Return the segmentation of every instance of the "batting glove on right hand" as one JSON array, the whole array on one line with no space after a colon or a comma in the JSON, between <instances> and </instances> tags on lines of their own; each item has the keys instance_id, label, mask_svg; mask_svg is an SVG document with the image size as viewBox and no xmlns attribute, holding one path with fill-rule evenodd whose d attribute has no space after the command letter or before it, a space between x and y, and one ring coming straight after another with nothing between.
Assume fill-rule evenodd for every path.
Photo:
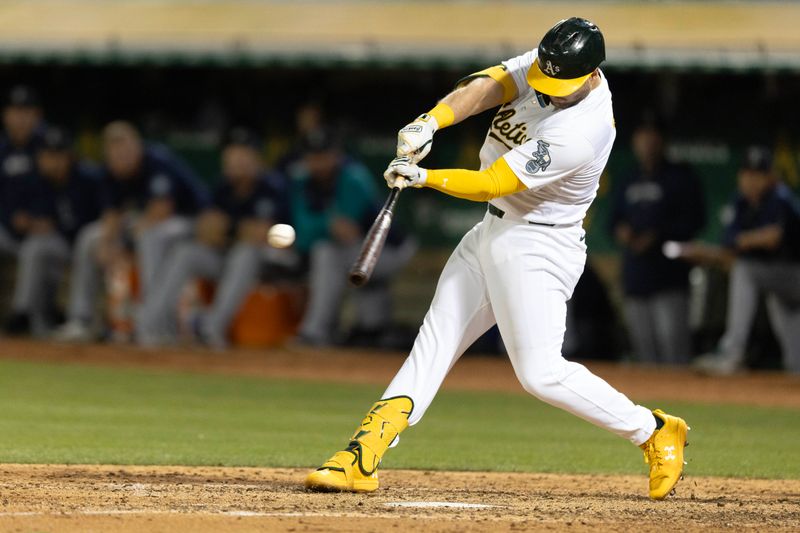
<instances>
[{"instance_id":1,"label":"batting glove on right hand","mask_svg":"<svg viewBox=\"0 0 800 533\"><path fill-rule=\"evenodd\" d=\"M439 125L435 117L427 114L422 114L411 123L402 128L398 133L398 138L396 155L399 157L408 157L412 163L416 163L420 161L430 152L434 133L438 130Z\"/></svg>"},{"instance_id":2,"label":"batting glove on right hand","mask_svg":"<svg viewBox=\"0 0 800 533\"><path fill-rule=\"evenodd\" d=\"M398 157L391 162L384 173L384 177L389 188L398 188L403 189L407 187L421 187L425 184L427 173L426 169L419 167L407 157Z\"/></svg>"}]
</instances>

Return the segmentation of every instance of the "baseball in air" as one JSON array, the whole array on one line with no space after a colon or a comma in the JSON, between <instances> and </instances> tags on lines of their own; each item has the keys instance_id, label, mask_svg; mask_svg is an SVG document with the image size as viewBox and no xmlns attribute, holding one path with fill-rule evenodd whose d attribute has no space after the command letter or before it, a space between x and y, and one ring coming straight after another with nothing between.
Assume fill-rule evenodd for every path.
<instances>
[{"instance_id":1,"label":"baseball in air","mask_svg":"<svg viewBox=\"0 0 800 533\"><path fill-rule=\"evenodd\" d=\"M670 259L674 259L678 258L682 255L683 251L683 247L681 243L674 241L666 241L662 247L662 251L664 256Z\"/></svg>"},{"instance_id":2,"label":"baseball in air","mask_svg":"<svg viewBox=\"0 0 800 533\"><path fill-rule=\"evenodd\" d=\"M268 230L267 238L269 245L276 248L286 248L292 245L296 236L294 228L290 225L286 224L275 224Z\"/></svg>"}]
</instances>

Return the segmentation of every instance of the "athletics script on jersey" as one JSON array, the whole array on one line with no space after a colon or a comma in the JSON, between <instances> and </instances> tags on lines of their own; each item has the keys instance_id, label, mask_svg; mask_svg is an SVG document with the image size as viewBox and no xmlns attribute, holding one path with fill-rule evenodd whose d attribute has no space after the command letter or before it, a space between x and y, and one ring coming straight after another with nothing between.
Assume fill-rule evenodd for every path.
<instances>
[{"instance_id":1,"label":"athletics script on jersey","mask_svg":"<svg viewBox=\"0 0 800 533\"><path fill-rule=\"evenodd\" d=\"M507 109L508 104L505 104L498 112L493 120L488 136L502 144L510 150L515 146L519 146L523 144L528 140L527 133L527 126L523 123L513 123L513 119L517 112L515 109ZM551 163L551 157L548 149L550 145L546 141L537 140L537 150L531 153L531 158L527 163L525 167L527 172L532 174L538 171L545 171Z\"/></svg>"},{"instance_id":2,"label":"athletics script on jersey","mask_svg":"<svg viewBox=\"0 0 800 533\"><path fill-rule=\"evenodd\" d=\"M510 150L515 146L520 146L528 140L527 135L527 126L523 123L514 123L513 119L518 112L514 109L507 108L511 105L507 103L500 108L493 120L488 135L495 140L502 144Z\"/></svg>"}]
</instances>

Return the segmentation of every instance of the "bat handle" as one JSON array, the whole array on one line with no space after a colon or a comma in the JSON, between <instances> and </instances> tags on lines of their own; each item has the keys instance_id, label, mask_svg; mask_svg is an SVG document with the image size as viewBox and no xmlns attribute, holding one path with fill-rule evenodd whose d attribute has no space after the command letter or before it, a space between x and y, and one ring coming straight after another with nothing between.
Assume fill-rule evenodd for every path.
<instances>
[{"instance_id":1,"label":"bat handle","mask_svg":"<svg viewBox=\"0 0 800 533\"><path fill-rule=\"evenodd\" d=\"M387 199L382 209L393 213L400 193L402 189L398 187L393 187L390 192L390 194Z\"/></svg>"}]
</instances>

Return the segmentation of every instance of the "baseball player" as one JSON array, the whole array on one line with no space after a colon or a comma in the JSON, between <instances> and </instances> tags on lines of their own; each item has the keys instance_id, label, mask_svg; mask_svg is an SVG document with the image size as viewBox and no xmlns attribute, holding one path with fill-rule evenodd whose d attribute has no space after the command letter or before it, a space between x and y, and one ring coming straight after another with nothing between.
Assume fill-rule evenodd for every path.
<instances>
[{"instance_id":1,"label":"baseball player","mask_svg":"<svg viewBox=\"0 0 800 533\"><path fill-rule=\"evenodd\" d=\"M360 241L375 217L378 203L378 192L366 168L344 152L334 134L330 130L320 129L306 134L299 146L303 155L293 173L290 197L293 223L297 231L296 249L307 258L308 268L309 297L295 343L310 346L324 346L334 344L339 336L340 320L347 288L346 273L355 260L360 250ZM355 293L354 324L348 337L351 342L378 342L377 334L384 330L391 317L391 296L388 282L413 256L415 246L411 239L404 239L396 233L388 239L370 285Z\"/></svg>"},{"instance_id":2,"label":"baseball player","mask_svg":"<svg viewBox=\"0 0 800 533\"><path fill-rule=\"evenodd\" d=\"M689 166L672 162L666 157L663 131L652 121L645 121L634 130L631 141L637 165L616 184L611 194L610 229L622 251L623 310L635 358L643 362L680 365L688 363L691 353L691 339L689 323L689 263L668 259L662 252L662 245L668 240L687 241L699 234L705 222L705 202L701 183Z\"/></svg>"},{"instance_id":3,"label":"baseball player","mask_svg":"<svg viewBox=\"0 0 800 533\"><path fill-rule=\"evenodd\" d=\"M378 489L377 467L386 450L397 442L398 433L421 419L446 375L466 348L493 324L498 325L518 379L528 392L640 446L650 467L650 498L664 499L680 479L688 425L682 419L637 405L579 364L567 361L560 355L565 328L566 304L584 267L586 251L581 223L594 197L615 136L610 87L598 67L605 58L604 39L598 27L586 20L572 17L551 27L536 49L468 77L429 112L399 131L397 157L384 175L389 187L430 187L455 197L490 202L484 219L465 235L444 268L432 303L409 356L379 402L375 403L346 446L308 476L306 485L309 489L366 492ZM480 153L481 170L427 170L414 164L429 152L435 131L499 105Z\"/></svg>"},{"instance_id":4,"label":"baseball player","mask_svg":"<svg viewBox=\"0 0 800 533\"><path fill-rule=\"evenodd\" d=\"M222 181L212 193L212 205L199 215L195 227L195 238L179 244L170 255L157 281L153 295L140 309L137 327L138 341L145 345L168 344L177 341L178 325L178 303L185 284L195 278L211 279L218 282L213 302L208 311L196 317L194 330L199 340L211 346L221 348L226 346L228 330L247 295L258 282L262 264L280 261L291 263L296 262L290 251L270 249L264 246L268 229L275 222L289 222L286 180L283 176L265 171L260 153L262 142L254 133L243 128L234 128L229 134L222 152Z\"/></svg>"},{"instance_id":5,"label":"baseball player","mask_svg":"<svg viewBox=\"0 0 800 533\"><path fill-rule=\"evenodd\" d=\"M30 331L37 336L45 336L49 331L55 304L54 297L69 261L71 245L79 231L99 217L101 205L101 184L98 169L84 161L79 161L74 152L72 138L63 129L55 126L47 126L42 136L41 146L36 157L37 176L32 186L31 226L19 249L16 280L12 304L12 314L7 325L10 332L23 333Z\"/></svg>"},{"instance_id":6,"label":"baseball player","mask_svg":"<svg viewBox=\"0 0 800 533\"><path fill-rule=\"evenodd\" d=\"M730 273L726 327L716 352L699 357L692 363L699 369L709 373L725 375L735 373L745 365L748 340L755 318L760 297L764 296L771 325L781 346L785 370L800 374L800 203L789 187L780 181L773 167L773 156L769 149L753 145L746 150L738 175L738 192L731 207L731 219L724 232L723 244L728 253L734 256Z\"/></svg>"},{"instance_id":7,"label":"baseball player","mask_svg":"<svg viewBox=\"0 0 800 533\"><path fill-rule=\"evenodd\" d=\"M30 209L32 200L36 154L41 144L44 127L41 104L37 95L31 88L19 84L9 91L7 102L2 111L2 120L3 128L0 134L0 253L14 256L18 253L20 240L29 232L31 223Z\"/></svg>"},{"instance_id":8,"label":"baseball player","mask_svg":"<svg viewBox=\"0 0 800 533\"><path fill-rule=\"evenodd\" d=\"M92 322L102 271L120 257L123 249L135 248L141 286L141 294L144 301L152 297L156 279L170 250L180 242L189 238L192 230L192 217L208 203L207 192L201 181L187 165L163 146L145 142L132 124L122 121L113 121L103 131L104 162L102 174L104 204L101 219L86 226L77 235L73 255L67 321L54 334L59 341L85 342L93 339Z\"/></svg>"}]
</instances>

